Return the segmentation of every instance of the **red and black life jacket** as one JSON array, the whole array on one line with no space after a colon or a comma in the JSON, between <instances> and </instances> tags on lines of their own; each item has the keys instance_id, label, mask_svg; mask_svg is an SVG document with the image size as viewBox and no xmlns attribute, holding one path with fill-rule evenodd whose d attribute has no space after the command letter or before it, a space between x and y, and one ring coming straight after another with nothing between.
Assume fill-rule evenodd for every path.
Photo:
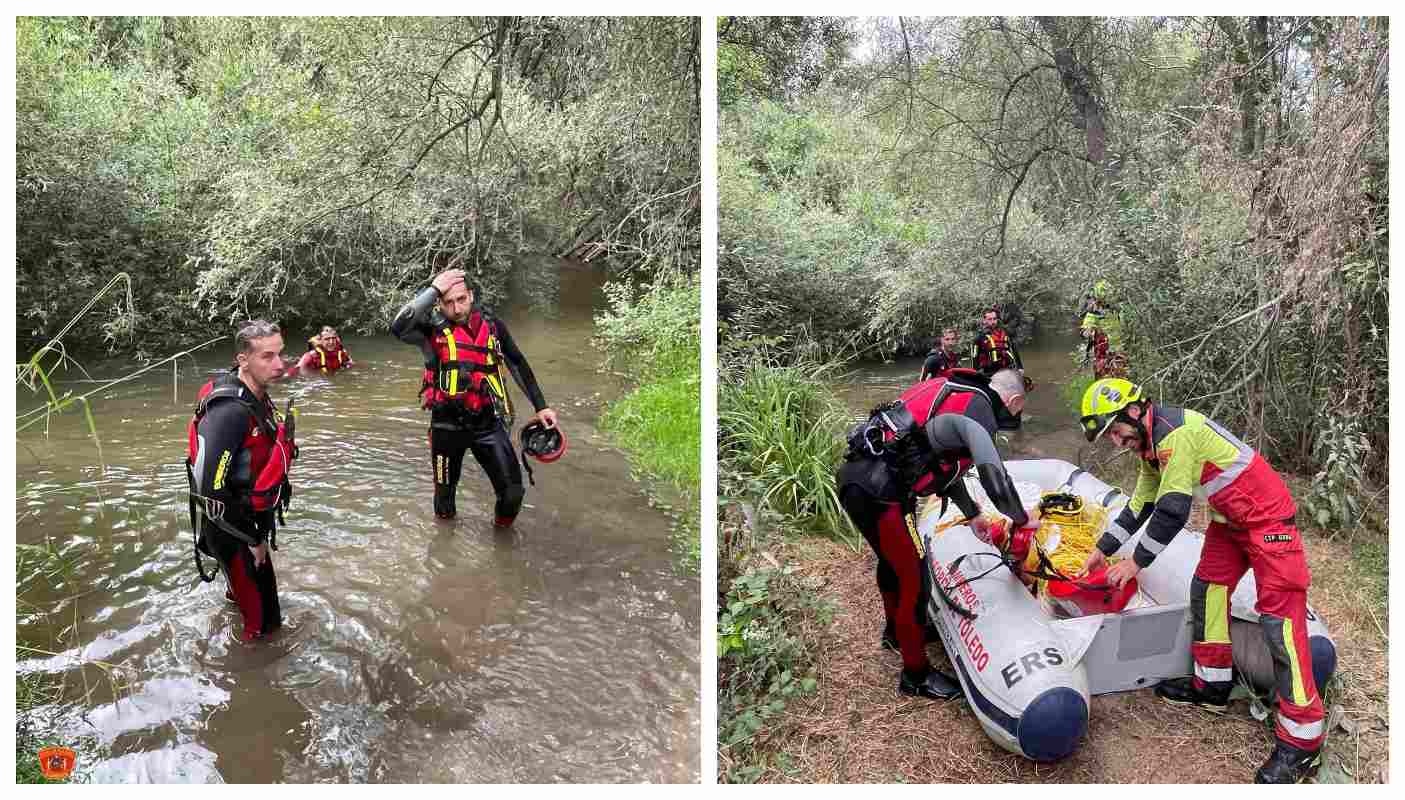
<instances>
[{"instance_id":1,"label":"red and black life jacket","mask_svg":"<svg viewBox=\"0 0 1405 800\"><path fill-rule=\"evenodd\" d=\"M239 403L247 413L249 426L239 452L232 458L232 463L220 465L219 469L227 471L228 481L243 514L252 514L255 494L260 494L267 503L277 505L280 513L292 494L286 478L262 492L255 490L256 478L263 473L272 455L277 434L277 415L269 397L259 399L246 387L235 372L231 371L206 383L199 391L193 415L188 424L188 448L186 466L189 490L189 510L195 537L197 570L204 581L212 581L215 574L206 575L201 564L200 515L199 489L194 472L194 462L198 455L198 425L214 403L225 401ZM219 526L250 545L254 541L234 528ZM276 550L276 543L270 534L270 545Z\"/></svg>"},{"instance_id":2,"label":"red and black life jacket","mask_svg":"<svg viewBox=\"0 0 1405 800\"><path fill-rule=\"evenodd\" d=\"M914 432L922 436L921 430L929 419L946 413L963 414L973 402L991 402L988 384L979 373L965 369L953 369L948 377L930 380L911 387L897 399L913 418ZM933 471L919 478L910 489L919 496L943 491L972 465L969 450L935 452L929 461Z\"/></svg>"},{"instance_id":3,"label":"red and black life jacket","mask_svg":"<svg viewBox=\"0 0 1405 800\"><path fill-rule=\"evenodd\" d=\"M981 371L992 373L1000 369L1016 367L1008 333L1001 327L997 327L994 331L983 335L976 340L974 363L974 368Z\"/></svg>"},{"instance_id":4,"label":"red and black life jacket","mask_svg":"<svg viewBox=\"0 0 1405 800\"><path fill-rule=\"evenodd\" d=\"M511 419L512 410L505 379L505 362L493 322L476 310L471 313L467 324L457 325L447 321L437 327L429 341L432 357L426 364L421 392L424 406L429 409L451 403L459 405L472 414L489 408L503 418Z\"/></svg>"},{"instance_id":5,"label":"red and black life jacket","mask_svg":"<svg viewBox=\"0 0 1405 800\"><path fill-rule=\"evenodd\" d=\"M960 357L957 353L949 353L940 347L935 347L926 355L929 363L934 356L936 360L935 369L927 379L948 377L952 370L958 368Z\"/></svg>"},{"instance_id":6,"label":"red and black life jacket","mask_svg":"<svg viewBox=\"0 0 1405 800\"><path fill-rule=\"evenodd\" d=\"M324 373L333 373L343 368L350 359L349 353L343 348L339 348L337 351L330 353L319 346L314 345L309 351L317 354L311 366L319 369Z\"/></svg>"},{"instance_id":7,"label":"red and black life jacket","mask_svg":"<svg viewBox=\"0 0 1405 800\"><path fill-rule=\"evenodd\" d=\"M941 414L964 414L972 403L988 403L998 426L1002 420L1014 420L989 384L989 378L971 369L955 368L948 377L934 379L915 384L889 405L875 410L869 421L858 429L850 442L851 453L862 457L864 449L869 454L897 458L909 448L929 448L923 429L928 420ZM917 496L942 493L971 466L970 453L964 449L927 453L928 472L918 477L909 488ZM881 433L882 447L876 440Z\"/></svg>"}]
</instances>

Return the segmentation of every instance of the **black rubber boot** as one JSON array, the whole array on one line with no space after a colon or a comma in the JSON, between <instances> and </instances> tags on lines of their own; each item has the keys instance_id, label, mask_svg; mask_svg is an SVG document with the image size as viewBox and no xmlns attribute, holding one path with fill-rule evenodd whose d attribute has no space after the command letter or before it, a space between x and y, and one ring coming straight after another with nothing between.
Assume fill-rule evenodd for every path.
<instances>
[{"instance_id":1,"label":"black rubber boot","mask_svg":"<svg viewBox=\"0 0 1405 800\"><path fill-rule=\"evenodd\" d=\"M893 624L889 623L885 627L880 640L880 647L889 650L896 652L900 650ZM940 641L940 635L935 626L929 624L924 627L924 643L928 644Z\"/></svg>"},{"instance_id":2,"label":"black rubber boot","mask_svg":"<svg viewBox=\"0 0 1405 800\"><path fill-rule=\"evenodd\" d=\"M1278 740L1274 750L1265 764L1257 770L1254 783L1275 784L1295 784L1301 782L1315 772L1320 763L1321 749L1309 751L1298 748Z\"/></svg>"},{"instance_id":3,"label":"black rubber boot","mask_svg":"<svg viewBox=\"0 0 1405 800\"><path fill-rule=\"evenodd\" d=\"M1225 713L1228 706L1231 686L1216 687L1206 683L1202 689L1195 686L1192 677L1184 677L1162 682L1155 687L1155 694L1169 703L1176 705L1193 705L1215 713Z\"/></svg>"},{"instance_id":4,"label":"black rubber boot","mask_svg":"<svg viewBox=\"0 0 1405 800\"><path fill-rule=\"evenodd\" d=\"M453 519L456 515L455 497L456 493L456 486L435 486L434 508L436 516L441 519Z\"/></svg>"},{"instance_id":5,"label":"black rubber boot","mask_svg":"<svg viewBox=\"0 0 1405 800\"><path fill-rule=\"evenodd\" d=\"M934 669L929 668L925 673L910 673L904 669L901 674L898 690L901 695L916 696L939 700L948 700L962 696L964 693L958 682L954 678Z\"/></svg>"}]
</instances>

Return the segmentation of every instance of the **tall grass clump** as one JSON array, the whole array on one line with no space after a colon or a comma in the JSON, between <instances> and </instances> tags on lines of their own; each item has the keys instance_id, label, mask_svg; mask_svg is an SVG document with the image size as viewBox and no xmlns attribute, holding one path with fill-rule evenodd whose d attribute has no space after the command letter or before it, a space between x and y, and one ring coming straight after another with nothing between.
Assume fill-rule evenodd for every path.
<instances>
[{"instance_id":1,"label":"tall grass clump","mask_svg":"<svg viewBox=\"0 0 1405 800\"><path fill-rule=\"evenodd\" d=\"M834 484L835 471L843 455L847 413L829 389L840 364L804 355L780 357L763 344L736 349L729 353L719 374L718 425L720 469L734 494L754 495L756 502L796 526L857 546L857 536L839 503Z\"/></svg>"},{"instance_id":2,"label":"tall grass clump","mask_svg":"<svg viewBox=\"0 0 1405 800\"><path fill-rule=\"evenodd\" d=\"M673 517L672 536L681 567L695 571L700 558L701 362L700 356L701 278L697 275L662 279L641 293L624 283L606 286L610 309L596 318L597 339L606 354L606 367L622 373L639 385L608 407L600 424L628 451L635 468L673 487L680 501L653 488L649 498Z\"/></svg>"}]
</instances>

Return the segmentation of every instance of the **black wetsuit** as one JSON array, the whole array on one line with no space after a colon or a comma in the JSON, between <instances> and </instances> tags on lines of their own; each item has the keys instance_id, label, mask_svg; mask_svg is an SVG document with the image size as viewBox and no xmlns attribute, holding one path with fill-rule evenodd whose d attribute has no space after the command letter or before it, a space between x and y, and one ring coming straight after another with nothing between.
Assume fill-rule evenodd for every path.
<instances>
[{"instance_id":1,"label":"black wetsuit","mask_svg":"<svg viewBox=\"0 0 1405 800\"><path fill-rule=\"evenodd\" d=\"M955 353L949 354L938 348L930 351L924 363L920 377L919 382L941 377L947 377L949 370L960 366L961 357Z\"/></svg>"},{"instance_id":2,"label":"black wetsuit","mask_svg":"<svg viewBox=\"0 0 1405 800\"><path fill-rule=\"evenodd\" d=\"M203 551L218 558L227 578L232 597L240 607L244 624L243 639L249 640L275 630L282 621L271 551L262 566L256 567L248 544L266 542L275 525L275 511L255 512L249 500L254 481L250 466L250 455L244 445L254 423L259 425L261 435L271 435L276 428L273 406L267 396L259 400L239 379L233 372L215 381L215 385L239 385L239 401L229 397L211 402L196 427L198 445L192 471L201 502L197 504ZM251 416L250 408L260 415L257 424Z\"/></svg>"},{"instance_id":3,"label":"black wetsuit","mask_svg":"<svg viewBox=\"0 0 1405 800\"><path fill-rule=\"evenodd\" d=\"M505 422L488 406L473 414L458 403L442 403L432 407L429 434L435 489L435 513L442 518L451 518L456 515L455 494L465 452L470 451L489 477L496 496L495 523L509 525L520 510L525 493L521 469ZM449 322L434 307L439 295L431 286L421 292L397 314L390 327L391 333L404 342L419 346L424 353L426 368L432 368L436 358L431 343L432 333ZM538 412L547 407L543 394L525 357L516 344L503 321L483 315L485 323L492 325L503 356L515 380Z\"/></svg>"}]
</instances>

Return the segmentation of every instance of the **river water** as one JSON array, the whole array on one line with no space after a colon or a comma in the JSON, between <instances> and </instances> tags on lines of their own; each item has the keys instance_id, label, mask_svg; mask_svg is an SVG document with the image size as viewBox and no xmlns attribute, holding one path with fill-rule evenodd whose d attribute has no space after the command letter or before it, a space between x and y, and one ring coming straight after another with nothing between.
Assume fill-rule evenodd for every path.
<instances>
[{"instance_id":1,"label":"river water","mask_svg":"<svg viewBox=\"0 0 1405 800\"><path fill-rule=\"evenodd\" d=\"M459 490L457 521L434 519L426 414L416 401L422 362L418 351L386 335L346 340L358 367L337 375L283 381L271 391L278 405L296 395L302 456L294 468L295 498L274 559L286 624L264 642L240 643L238 609L223 598L223 580L203 585L194 572L182 461L193 398L207 371L230 363L230 348L215 345L180 370L177 398L169 365L115 388L93 404L107 469L104 475L79 411L53 418L48 436L33 428L18 437L18 543L50 546L72 564L69 573L20 585L18 638L49 652L19 659L18 672L62 677L65 698L41 708L78 752L79 771L93 781L359 782L484 781L692 782L699 779L699 581L672 569L668 516L649 507L625 460L595 428L602 403L620 392L597 372L600 357L590 344L592 312L604 302L596 270L537 258L500 314L506 320L570 438L568 454L556 464L535 464L537 481L512 532L494 531L492 486L468 454ZM95 376L127 374L133 364L88 364ZM295 356L306 333L288 334L288 352ZM519 427L531 405L516 391ZM20 411L35 404L21 391Z\"/></svg>"},{"instance_id":2,"label":"river water","mask_svg":"<svg viewBox=\"0 0 1405 800\"><path fill-rule=\"evenodd\" d=\"M1074 375L1077 367L1069 355L1082 344L1076 332L1052 330L1045 325L1036 339L1018 345L1025 372L1036 384L1027 397L1020 431L998 434L996 441L1002 456L1008 458L1057 458L1077 464L1088 455L1088 446L1081 433L1077 416L1063 395L1064 387ZM850 373L837 389L837 394L855 416L865 415L874 407L895 399L918 380L925 359L924 355L900 358L890 362L862 361L849 365ZM957 351L964 354L969 351L971 334L967 332Z\"/></svg>"}]
</instances>

